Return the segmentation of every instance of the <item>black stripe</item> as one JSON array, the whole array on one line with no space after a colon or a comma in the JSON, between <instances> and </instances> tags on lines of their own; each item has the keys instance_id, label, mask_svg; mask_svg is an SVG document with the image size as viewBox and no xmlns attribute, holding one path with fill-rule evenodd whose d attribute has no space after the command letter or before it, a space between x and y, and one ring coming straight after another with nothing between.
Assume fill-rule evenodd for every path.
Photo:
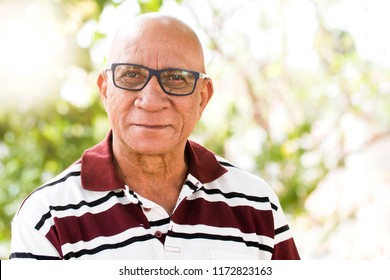
<instances>
[{"instance_id":1,"label":"black stripe","mask_svg":"<svg viewBox=\"0 0 390 280\"><path fill-rule=\"evenodd\" d=\"M264 244L261 244L257 242L249 241L244 240L242 237L232 236L227 236L211 234L201 233L191 233L193 234L185 233L181 233L169 231L167 235L173 237L187 239L206 239L211 240L230 241L242 243L249 247L254 247L259 249L260 250L270 252L272 255L273 251L273 248Z\"/></svg>"},{"instance_id":2,"label":"black stripe","mask_svg":"<svg viewBox=\"0 0 390 280\"><path fill-rule=\"evenodd\" d=\"M41 190L48 187L53 186L60 183L65 181L69 178L72 177L79 176L81 175L81 171L74 171L69 173L63 177L57 180L46 184L36 189L34 192Z\"/></svg>"},{"instance_id":3,"label":"black stripe","mask_svg":"<svg viewBox=\"0 0 390 280\"><path fill-rule=\"evenodd\" d=\"M81 172L79 171L74 171L69 173L57 180L46 184L39 187L30 193L30 195L23 201L25 201L32 195L36 192L48 187L56 185L67 180L68 178L73 177L80 176L81 174Z\"/></svg>"},{"instance_id":4,"label":"black stripe","mask_svg":"<svg viewBox=\"0 0 390 280\"><path fill-rule=\"evenodd\" d=\"M81 201L80 203L76 204L71 204L60 206L50 206L48 212L42 216L40 220L35 227L35 229L40 230L41 228L44 224L47 219L51 218L52 214L51 215L52 211L65 211L70 209L74 209L75 210L80 208L84 206L93 207L103 204L111 198L115 196L119 198L125 196L124 191L118 192L112 192L114 191L110 192L105 196L101 198L91 202Z\"/></svg>"},{"instance_id":5,"label":"black stripe","mask_svg":"<svg viewBox=\"0 0 390 280\"><path fill-rule=\"evenodd\" d=\"M143 204L134 191L133 191L129 189L128 190L124 190L123 193L127 191L128 191L130 195L131 195L138 200L138 201L137 205L142 206Z\"/></svg>"},{"instance_id":6,"label":"black stripe","mask_svg":"<svg viewBox=\"0 0 390 280\"><path fill-rule=\"evenodd\" d=\"M75 252L69 252L68 254L64 255L64 259L69 260L67 259L74 258L78 258L84 255L93 255L105 250L116 249L117 249L128 246L129 245L136 242L141 242L153 239L155 238L153 235L149 234L146 235L133 237L126 240L125 241L113 244L104 244L93 249L83 249L79 251Z\"/></svg>"},{"instance_id":7,"label":"black stripe","mask_svg":"<svg viewBox=\"0 0 390 280\"><path fill-rule=\"evenodd\" d=\"M188 186L188 187L194 191L198 190L198 187L194 185L191 181L187 180L186 181L184 184Z\"/></svg>"},{"instance_id":8,"label":"black stripe","mask_svg":"<svg viewBox=\"0 0 390 280\"><path fill-rule=\"evenodd\" d=\"M247 200L252 201L263 203L270 203L273 210L274 209L276 212L278 209L278 207L270 201L268 197L265 197L249 196L242 193L233 192L227 193L223 193L221 190L217 189L207 189L203 187L202 186L201 190L210 195L218 194L223 196L228 199L237 198L242 198Z\"/></svg>"},{"instance_id":9,"label":"black stripe","mask_svg":"<svg viewBox=\"0 0 390 280\"><path fill-rule=\"evenodd\" d=\"M151 227L160 226L165 224L169 224L171 220L170 218L166 218L164 219L163 219L155 221L149 221L149 224Z\"/></svg>"},{"instance_id":10,"label":"black stripe","mask_svg":"<svg viewBox=\"0 0 390 280\"><path fill-rule=\"evenodd\" d=\"M239 168L234 165L230 163L226 162L219 161L217 162L223 166L230 167Z\"/></svg>"},{"instance_id":11,"label":"black stripe","mask_svg":"<svg viewBox=\"0 0 390 280\"><path fill-rule=\"evenodd\" d=\"M288 225L284 225L286 226L283 226L279 228L275 229L275 235L277 235L281 233L285 232L289 230L289 226Z\"/></svg>"},{"instance_id":12,"label":"black stripe","mask_svg":"<svg viewBox=\"0 0 390 280\"><path fill-rule=\"evenodd\" d=\"M30 253L14 252L13 254L12 252L9 258L10 259L20 258L23 259L28 259L45 260L60 260L60 258L59 257L49 256L37 255Z\"/></svg>"}]
</instances>

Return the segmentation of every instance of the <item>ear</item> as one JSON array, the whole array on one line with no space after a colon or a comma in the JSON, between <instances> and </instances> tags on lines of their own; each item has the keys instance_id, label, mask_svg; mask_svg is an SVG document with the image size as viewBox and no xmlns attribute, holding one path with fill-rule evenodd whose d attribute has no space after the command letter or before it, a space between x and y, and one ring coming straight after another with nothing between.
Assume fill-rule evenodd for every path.
<instances>
[{"instance_id":1,"label":"ear","mask_svg":"<svg viewBox=\"0 0 390 280\"><path fill-rule=\"evenodd\" d=\"M97 80L97 84L99 89L100 95L100 96L105 107L106 107L107 95L107 83L106 74L103 70L102 72L100 72L98 77Z\"/></svg>"},{"instance_id":2,"label":"ear","mask_svg":"<svg viewBox=\"0 0 390 280\"><path fill-rule=\"evenodd\" d=\"M201 98L200 103L200 109L199 113L198 120L200 119L205 108L208 103L213 95L214 90L213 83L211 79L212 78L208 78L204 80L202 85L202 89L200 93Z\"/></svg>"}]
</instances>

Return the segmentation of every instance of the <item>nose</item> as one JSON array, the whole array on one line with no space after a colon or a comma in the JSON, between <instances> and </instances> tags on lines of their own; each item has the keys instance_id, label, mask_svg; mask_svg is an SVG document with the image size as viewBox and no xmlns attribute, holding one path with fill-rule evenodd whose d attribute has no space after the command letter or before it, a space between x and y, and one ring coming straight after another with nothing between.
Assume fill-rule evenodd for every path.
<instances>
[{"instance_id":1,"label":"nose","mask_svg":"<svg viewBox=\"0 0 390 280\"><path fill-rule=\"evenodd\" d=\"M169 105L169 99L167 95L163 91L160 85L156 76L152 76L147 85L139 92L134 104L139 108L149 112L156 112L161 110L165 108Z\"/></svg>"}]
</instances>

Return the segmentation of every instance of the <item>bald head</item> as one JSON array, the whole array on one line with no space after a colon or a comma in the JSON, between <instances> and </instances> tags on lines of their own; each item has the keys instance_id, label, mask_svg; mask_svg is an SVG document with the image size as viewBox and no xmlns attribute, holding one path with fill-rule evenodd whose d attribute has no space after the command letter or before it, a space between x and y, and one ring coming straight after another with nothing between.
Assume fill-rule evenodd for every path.
<instances>
[{"instance_id":1,"label":"bald head","mask_svg":"<svg viewBox=\"0 0 390 280\"><path fill-rule=\"evenodd\" d=\"M204 65L204 58L201 44L193 29L183 22L175 18L157 13L152 13L139 16L121 28L114 38L108 59L109 64L118 62L139 64L153 68L158 69L170 67L183 68L201 72L205 72Z\"/></svg>"}]
</instances>

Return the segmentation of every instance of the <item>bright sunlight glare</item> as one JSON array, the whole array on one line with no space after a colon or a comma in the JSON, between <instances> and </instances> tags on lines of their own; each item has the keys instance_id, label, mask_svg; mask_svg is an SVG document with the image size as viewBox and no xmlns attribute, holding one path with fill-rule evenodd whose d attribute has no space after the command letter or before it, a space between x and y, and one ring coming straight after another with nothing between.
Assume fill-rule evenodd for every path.
<instances>
[{"instance_id":1,"label":"bright sunlight glare","mask_svg":"<svg viewBox=\"0 0 390 280\"><path fill-rule=\"evenodd\" d=\"M3 4L0 13L0 56L1 60L0 73L0 102L4 105L17 106L17 110L24 110L39 105L52 94L54 86L60 79L63 71L61 62L64 58L65 41L57 31L53 14L48 5L41 7L38 1L27 5L13 2L13 4Z\"/></svg>"}]
</instances>

